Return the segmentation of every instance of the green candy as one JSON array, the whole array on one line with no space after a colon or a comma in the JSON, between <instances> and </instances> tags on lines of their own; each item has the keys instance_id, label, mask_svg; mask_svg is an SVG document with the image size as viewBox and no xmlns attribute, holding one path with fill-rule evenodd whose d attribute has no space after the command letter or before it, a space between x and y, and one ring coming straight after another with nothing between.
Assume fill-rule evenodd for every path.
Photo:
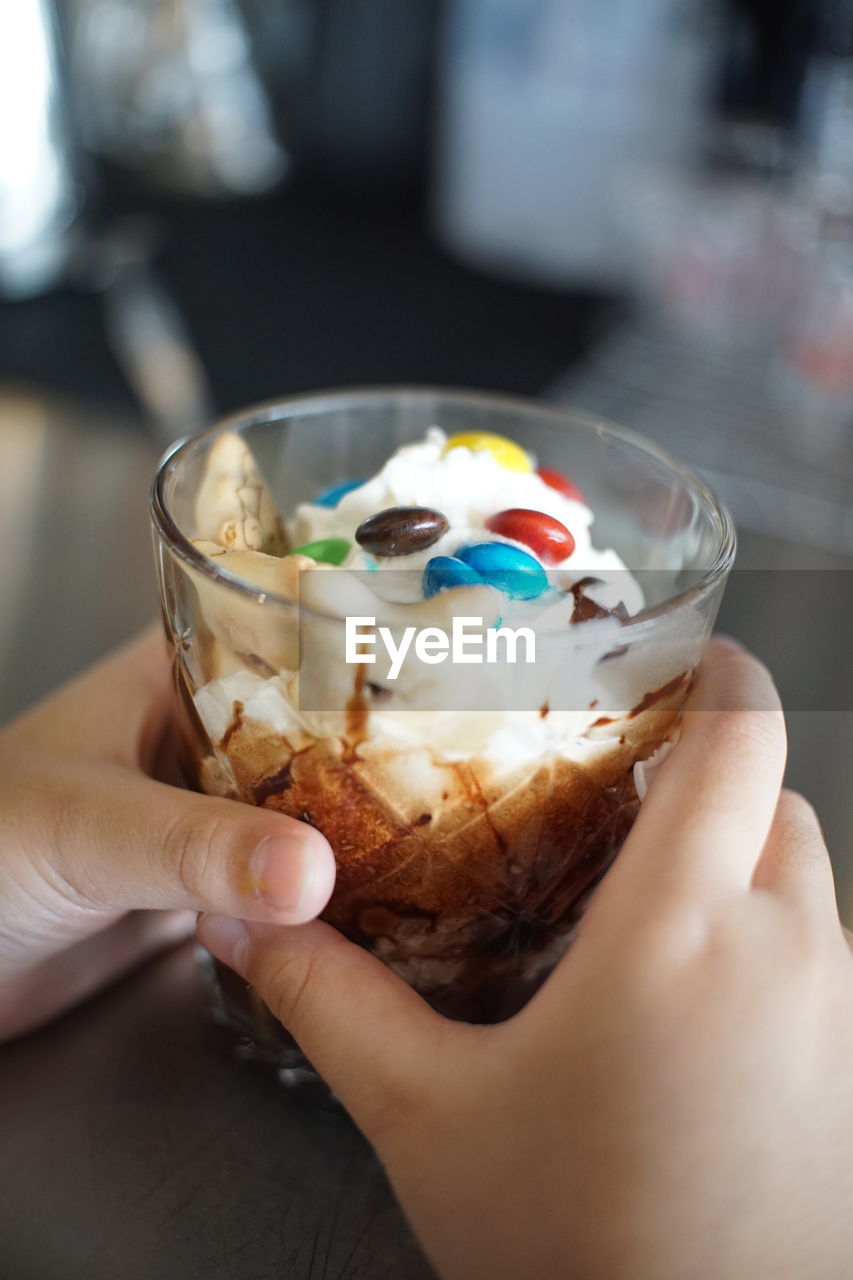
<instances>
[{"instance_id":1,"label":"green candy","mask_svg":"<svg viewBox=\"0 0 853 1280\"><path fill-rule=\"evenodd\" d=\"M301 554L309 557L316 561L340 566L346 558L351 548L350 542L345 539L337 538L330 538L317 540L293 549L293 554Z\"/></svg>"}]
</instances>

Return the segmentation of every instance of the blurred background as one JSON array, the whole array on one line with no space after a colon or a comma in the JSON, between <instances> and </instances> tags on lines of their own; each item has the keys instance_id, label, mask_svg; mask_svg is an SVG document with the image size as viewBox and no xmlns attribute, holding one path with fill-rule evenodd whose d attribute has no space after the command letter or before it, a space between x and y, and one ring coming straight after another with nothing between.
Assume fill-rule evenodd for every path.
<instances>
[{"instance_id":1,"label":"blurred background","mask_svg":"<svg viewBox=\"0 0 853 1280\"><path fill-rule=\"evenodd\" d=\"M147 520L147 485L165 445L222 412L274 395L359 383L414 382L499 389L561 401L642 431L696 467L734 510L741 551L720 624L757 649L778 675L790 717L790 780L819 808L835 858L843 909L853 919L853 644L853 0L324 0L20 0L0 6L0 711L5 718L156 613Z\"/></svg>"}]
</instances>

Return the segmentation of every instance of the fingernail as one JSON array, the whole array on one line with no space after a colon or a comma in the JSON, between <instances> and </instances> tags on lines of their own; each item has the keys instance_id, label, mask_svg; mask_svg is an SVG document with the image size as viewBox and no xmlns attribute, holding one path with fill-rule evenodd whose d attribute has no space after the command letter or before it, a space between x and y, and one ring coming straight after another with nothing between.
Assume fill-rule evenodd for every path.
<instances>
[{"instance_id":1,"label":"fingernail","mask_svg":"<svg viewBox=\"0 0 853 1280\"><path fill-rule=\"evenodd\" d=\"M240 971L245 960L248 941L248 933L244 922L235 918L212 914L200 915L197 926L197 936L202 943L214 956L233 969Z\"/></svg>"},{"instance_id":2,"label":"fingernail","mask_svg":"<svg viewBox=\"0 0 853 1280\"><path fill-rule=\"evenodd\" d=\"M322 868L321 852L317 849L313 838L305 838L301 834L287 838L267 837L262 840L253 854L252 865L254 888L261 900L276 911L299 917L315 914L325 904L320 899L318 882Z\"/></svg>"}]
</instances>

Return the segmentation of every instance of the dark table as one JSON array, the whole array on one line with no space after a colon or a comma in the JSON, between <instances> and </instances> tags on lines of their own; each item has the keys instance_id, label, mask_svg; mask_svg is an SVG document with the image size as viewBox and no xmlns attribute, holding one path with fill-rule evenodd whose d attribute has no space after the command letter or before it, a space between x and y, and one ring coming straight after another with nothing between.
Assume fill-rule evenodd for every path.
<instances>
[{"instance_id":1,"label":"dark table","mask_svg":"<svg viewBox=\"0 0 853 1280\"><path fill-rule=\"evenodd\" d=\"M334 1116L290 1100L276 1085L233 1057L230 1039L209 1021L194 945L187 943L75 1013L0 1052L0 1273L9 1280L330 1280L425 1280L432 1275L395 1204L373 1152L345 1116Z\"/></svg>"}]
</instances>

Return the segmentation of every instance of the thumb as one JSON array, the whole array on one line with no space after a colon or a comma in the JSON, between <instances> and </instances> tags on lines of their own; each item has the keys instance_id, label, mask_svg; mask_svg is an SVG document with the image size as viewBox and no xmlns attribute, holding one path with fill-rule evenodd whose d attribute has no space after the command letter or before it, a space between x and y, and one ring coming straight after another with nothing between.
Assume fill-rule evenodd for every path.
<instances>
[{"instance_id":1,"label":"thumb","mask_svg":"<svg viewBox=\"0 0 853 1280\"><path fill-rule=\"evenodd\" d=\"M405 1116L423 1103L425 1091L435 1078L438 1046L476 1029L443 1019L383 963L321 921L286 930L208 914L199 918L198 938L213 954L252 984L269 1008L295 1038L307 1058L340 1099L369 1140L381 1149L384 1133L398 1128Z\"/></svg>"},{"instance_id":2,"label":"thumb","mask_svg":"<svg viewBox=\"0 0 853 1280\"><path fill-rule=\"evenodd\" d=\"M98 912L145 908L192 908L293 925L314 918L326 905L334 884L336 863L324 835L304 822L229 799L208 797L159 783L117 765L99 764L96 770L85 763L56 777L48 801L41 809L21 804L13 824L16 844L27 856L16 860L15 878L32 898L74 919L74 908Z\"/></svg>"}]
</instances>

